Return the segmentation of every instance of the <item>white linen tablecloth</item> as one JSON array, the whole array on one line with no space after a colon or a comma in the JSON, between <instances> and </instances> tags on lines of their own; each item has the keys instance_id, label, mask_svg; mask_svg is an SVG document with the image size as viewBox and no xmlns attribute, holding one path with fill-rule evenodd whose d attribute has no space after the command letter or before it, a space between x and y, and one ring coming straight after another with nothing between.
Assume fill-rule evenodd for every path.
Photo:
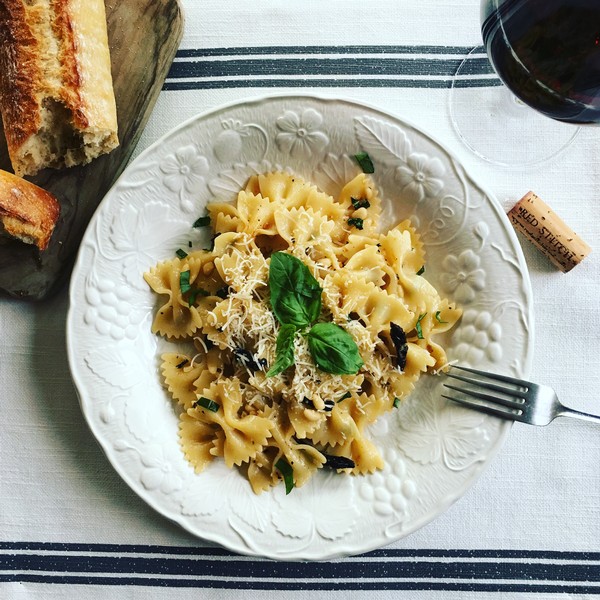
<instances>
[{"instance_id":1,"label":"white linen tablecloth","mask_svg":"<svg viewBox=\"0 0 600 600\"><path fill-rule=\"evenodd\" d=\"M0 298L0 599L12 600L59 598L276 598L334 598L343 593L352 598L474 599L492 597L584 598L600 595L600 426L561 419L545 429L516 424L499 455L472 489L443 515L409 537L366 556L314 563L281 563L238 556L188 534L146 506L115 473L92 436L82 416L68 369L65 341L67 290L38 305ZM479 43L479 0L362 0L252 1L182 0L187 23L181 49L138 147L138 153L186 118L233 101L275 93L316 93L367 102L417 125L456 153L475 180L494 193L507 211L527 190L535 190L595 251L569 274L560 273L526 241L521 238L532 281L536 327L532 380L552 385L565 403L584 411L600 413L599 327L600 319L600 129L584 129L566 152L549 162L531 169L496 168L471 155L459 142L448 115L449 82L464 53ZM475 98L474 88L458 92ZM473 119L479 108L473 101Z\"/></svg>"}]
</instances>

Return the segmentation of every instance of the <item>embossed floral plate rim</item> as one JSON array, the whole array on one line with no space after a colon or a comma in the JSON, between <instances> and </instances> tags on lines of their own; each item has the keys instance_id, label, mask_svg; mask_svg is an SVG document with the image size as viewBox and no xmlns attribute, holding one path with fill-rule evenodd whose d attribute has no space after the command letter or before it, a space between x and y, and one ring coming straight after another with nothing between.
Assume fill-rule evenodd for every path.
<instances>
[{"instance_id":1,"label":"embossed floral plate rim","mask_svg":"<svg viewBox=\"0 0 600 600\"><path fill-rule=\"evenodd\" d=\"M309 484L286 497L282 486L256 498L243 478L218 463L197 476L185 461L177 445L175 410L159 382L157 355L165 348L149 331L155 301L140 279L143 272L192 238L196 247L207 242L206 233L188 231L204 202L215 197L231 198L251 173L287 167L331 192L359 170L351 155L366 149L376 164L375 180L385 200L384 216L388 225L408 215L418 224L428 251L427 277L466 310L460 325L447 341L450 359L526 377L531 363L533 327L531 288L525 262L517 238L499 204L473 181L450 151L413 125L376 107L337 97L313 95L273 95L231 103L192 118L162 137L130 164L103 201L86 231L72 275L67 330L69 363L84 416L112 465L124 480L148 504L195 535L221 544L239 553L282 559L326 559L368 551L406 536L436 518L467 491L500 448L511 424L441 401L441 378L425 377L412 396L371 430L386 460L386 470L364 478L321 473Z\"/></svg>"}]
</instances>

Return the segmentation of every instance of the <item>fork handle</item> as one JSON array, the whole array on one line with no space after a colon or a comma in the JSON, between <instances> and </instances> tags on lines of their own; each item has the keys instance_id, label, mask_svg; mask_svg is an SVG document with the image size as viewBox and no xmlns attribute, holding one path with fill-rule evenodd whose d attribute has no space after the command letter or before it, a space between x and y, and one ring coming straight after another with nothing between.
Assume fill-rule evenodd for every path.
<instances>
[{"instance_id":1,"label":"fork handle","mask_svg":"<svg viewBox=\"0 0 600 600\"><path fill-rule=\"evenodd\" d=\"M559 412L558 416L567 416L575 418L582 420L600 423L600 416L587 413L570 408L566 407L562 407Z\"/></svg>"}]
</instances>

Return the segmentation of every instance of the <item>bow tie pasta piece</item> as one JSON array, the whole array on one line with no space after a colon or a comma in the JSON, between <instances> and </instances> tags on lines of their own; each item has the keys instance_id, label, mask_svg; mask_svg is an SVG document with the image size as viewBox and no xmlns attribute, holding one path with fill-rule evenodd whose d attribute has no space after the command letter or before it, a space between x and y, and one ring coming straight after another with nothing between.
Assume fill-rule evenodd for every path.
<instances>
[{"instance_id":1,"label":"bow tie pasta piece","mask_svg":"<svg viewBox=\"0 0 600 600\"><path fill-rule=\"evenodd\" d=\"M350 231L355 230L361 231L363 235L372 237L377 235L379 228L379 221L381 214L381 200L378 192L371 178L366 175L361 173L345 185L341 191L338 200L339 204L345 208L346 218Z\"/></svg>"},{"instance_id":2,"label":"bow tie pasta piece","mask_svg":"<svg viewBox=\"0 0 600 600\"><path fill-rule=\"evenodd\" d=\"M195 383L203 374L207 372L205 364L201 361L194 364L191 357L185 355L174 353L167 353L162 355L162 359L161 370L165 386L168 390L174 400L175 400L186 409L191 408L193 404L197 399L197 390Z\"/></svg>"},{"instance_id":3,"label":"bow tie pasta piece","mask_svg":"<svg viewBox=\"0 0 600 600\"><path fill-rule=\"evenodd\" d=\"M213 255L208 252L200 252L182 259L176 258L160 263L144 274L145 281L158 295L167 295L167 300L157 311L153 322L152 331L169 338L179 339L190 337L202 327L207 311L211 309L219 299L215 296L217 288L223 285L223 281L213 276L214 268Z\"/></svg>"},{"instance_id":4,"label":"bow tie pasta piece","mask_svg":"<svg viewBox=\"0 0 600 600\"><path fill-rule=\"evenodd\" d=\"M210 387L203 391L201 398L212 401L215 405L208 404L208 408L200 401L192 408L187 411L188 416L201 422L210 424L215 427L216 434L214 446L217 454L223 456L227 467L239 466L254 457L266 444L271 435L274 424L270 419L255 415L243 414L243 396L240 383L236 378L230 378L226 380L214 382Z\"/></svg>"},{"instance_id":5,"label":"bow tie pasta piece","mask_svg":"<svg viewBox=\"0 0 600 600\"><path fill-rule=\"evenodd\" d=\"M196 473L201 473L216 456L214 451L218 430L217 425L199 420L185 412L180 415L179 430L180 446L185 457L194 469Z\"/></svg>"},{"instance_id":6,"label":"bow tie pasta piece","mask_svg":"<svg viewBox=\"0 0 600 600\"><path fill-rule=\"evenodd\" d=\"M333 314L337 314L346 320L355 319L360 320L369 330L373 340L383 331L388 330L391 322L395 322L405 330L414 320L414 313L409 310L401 298L390 295L384 290L359 275L354 274L350 271L346 274L344 268L330 276L330 285L338 290L338 306L327 305Z\"/></svg>"}]
</instances>

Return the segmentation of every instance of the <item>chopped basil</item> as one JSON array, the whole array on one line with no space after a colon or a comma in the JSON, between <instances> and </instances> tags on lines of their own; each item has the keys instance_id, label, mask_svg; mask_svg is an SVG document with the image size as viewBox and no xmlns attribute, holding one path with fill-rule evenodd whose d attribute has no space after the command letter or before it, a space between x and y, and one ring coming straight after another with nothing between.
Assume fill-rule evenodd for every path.
<instances>
[{"instance_id":1,"label":"chopped basil","mask_svg":"<svg viewBox=\"0 0 600 600\"><path fill-rule=\"evenodd\" d=\"M337 400L338 403L344 400L352 397L352 394L349 392L347 392Z\"/></svg>"},{"instance_id":2,"label":"chopped basil","mask_svg":"<svg viewBox=\"0 0 600 600\"><path fill-rule=\"evenodd\" d=\"M354 226L356 229L361 230L363 229L364 223L363 219L359 218L349 218L348 221L348 225L350 226Z\"/></svg>"},{"instance_id":3,"label":"chopped basil","mask_svg":"<svg viewBox=\"0 0 600 600\"><path fill-rule=\"evenodd\" d=\"M190 241L192 240L188 241L188 247L191 248L192 248L192 241Z\"/></svg>"},{"instance_id":4,"label":"chopped basil","mask_svg":"<svg viewBox=\"0 0 600 600\"><path fill-rule=\"evenodd\" d=\"M179 369L183 368L189 361L190 360L186 358L176 365L176 368Z\"/></svg>"},{"instance_id":5,"label":"chopped basil","mask_svg":"<svg viewBox=\"0 0 600 600\"><path fill-rule=\"evenodd\" d=\"M395 399L394 397L393 406L395 408L399 408L401 402L400 398L396 397Z\"/></svg>"},{"instance_id":6,"label":"chopped basil","mask_svg":"<svg viewBox=\"0 0 600 600\"><path fill-rule=\"evenodd\" d=\"M418 339L424 339L422 329L421 322L426 315L428 313L422 313L424 314L420 314L415 325L415 331L416 329Z\"/></svg>"},{"instance_id":7,"label":"chopped basil","mask_svg":"<svg viewBox=\"0 0 600 600\"><path fill-rule=\"evenodd\" d=\"M286 495L290 493L294 487L293 470L292 468L284 458L280 458L275 464L275 468L280 472L283 478L285 485L286 491Z\"/></svg>"},{"instance_id":8,"label":"chopped basil","mask_svg":"<svg viewBox=\"0 0 600 600\"><path fill-rule=\"evenodd\" d=\"M190 270L180 272L179 282L180 284L180 290L182 294L189 292L191 288L190 279Z\"/></svg>"},{"instance_id":9,"label":"chopped basil","mask_svg":"<svg viewBox=\"0 0 600 600\"><path fill-rule=\"evenodd\" d=\"M318 318L321 308L321 297L322 289L305 264L293 255L282 252L274 252L270 258L269 277L270 299L273 312L280 323L302 328L308 326Z\"/></svg>"},{"instance_id":10,"label":"chopped basil","mask_svg":"<svg viewBox=\"0 0 600 600\"><path fill-rule=\"evenodd\" d=\"M369 174L374 173L374 166L372 160L366 152L361 152L357 154L356 153L355 158L360 166L364 173Z\"/></svg>"},{"instance_id":11,"label":"chopped basil","mask_svg":"<svg viewBox=\"0 0 600 600\"><path fill-rule=\"evenodd\" d=\"M281 327L278 335L276 345L276 360L274 364L267 373L267 377L275 376L294 364L294 340L296 331L296 327L290 324L286 324Z\"/></svg>"},{"instance_id":12,"label":"chopped basil","mask_svg":"<svg viewBox=\"0 0 600 600\"><path fill-rule=\"evenodd\" d=\"M210 225L210 216L205 216L203 217L199 217L193 224L193 228L198 228L205 227Z\"/></svg>"},{"instance_id":13,"label":"chopped basil","mask_svg":"<svg viewBox=\"0 0 600 600\"><path fill-rule=\"evenodd\" d=\"M357 210L361 208L369 208L370 206L370 202L366 199L363 198L359 199L352 197L351 198L351 202L354 209Z\"/></svg>"},{"instance_id":14,"label":"chopped basil","mask_svg":"<svg viewBox=\"0 0 600 600\"><path fill-rule=\"evenodd\" d=\"M266 361L262 359L257 362L253 354L247 350L243 348L235 348L233 351L234 356L241 365L246 368L252 373L262 370L262 367L266 365Z\"/></svg>"},{"instance_id":15,"label":"chopped basil","mask_svg":"<svg viewBox=\"0 0 600 600\"><path fill-rule=\"evenodd\" d=\"M201 288L198 288L191 291L188 301L189 306L190 306L194 305L198 296L205 297L209 296L210 294L211 293Z\"/></svg>"},{"instance_id":16,"label":"chopped basil","mask_svg":"<svg viewBox=\"0 0 600 600\"><path fill-rule=\"evenodd\" d=\"M423 274L425 271L425 266L423 265L417 272L416 274L419 275L423 275Z\"/></svg>"},{"instance_id":17,"label":"chopped basil","mask_svg":"<svg viewBox=\"0 0 600 600\"><path fill-rule=\"evenodd\" d=\"M408 347L406 335L402 327L391 321L390 326L390 336L396 351L396 367L402 371L405 369L408 350Z\"/></svg>"},{"instance_id":18,"label":"chopped basil","mask_svg":"<svg viewBox=\"0 0 600 600\"><path fill-rule=\"evenodd\" d=\"M183 259L189 255L184 251L185 250L179 249L177 250L176 251L176 255L181 259Z\"/></svg>"},{"instance_id":19,"label":"chopped basil","mask_svg":"<svg viewBox=\"0 0 600 600\"><path fill-rule=\"evenodd\" d=\"M197 401L194 404L195 407L199 406L207 409L212 412L217 412L220 408L219 404L208 398L204 397L199 397Z\"/></svg>"},{"instance_id":20,"label":"chopped basil","mask_svg":"<svg viewBox=\"0 0 600 600\"><path fill-rule=\"evenodd\" d=\"M442 320L440 316L441 312L442 311L438 311L435 313L435 317L437 321L441 324L445 324L449 322Z\"/></svg>"},{"instance_id":21,"label":"chopped basil","mask_svg":"<svg viewBox=\"0 0 600 600\"><path fill-rule=\"evenodd\" d=\"M317 323L309 332L307 336L310 353L318 367L323 371L334 374L356 374L363 364L356 344L351 335L339 326L333 323Z\"/></svg>"}]
</instances>

